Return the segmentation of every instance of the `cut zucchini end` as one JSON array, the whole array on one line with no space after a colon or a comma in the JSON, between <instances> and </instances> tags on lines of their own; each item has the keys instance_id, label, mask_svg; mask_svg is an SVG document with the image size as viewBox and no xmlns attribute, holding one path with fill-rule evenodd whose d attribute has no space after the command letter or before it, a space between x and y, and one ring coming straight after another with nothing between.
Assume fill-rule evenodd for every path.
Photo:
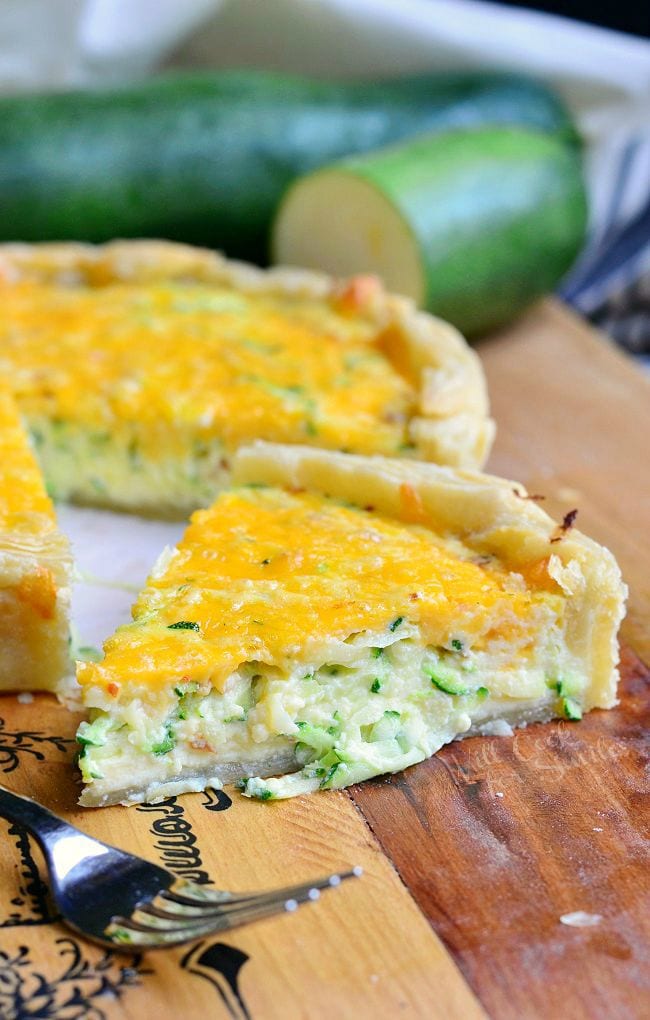
<instances>
[{"instance_id":1,"label":"cut zucchini end","mask_svg":"<svg viewBox=\"0 0 650 1020\"><path fill-rule=\"evenodd\" d=\"M339 168L316 172L293 185L283 200L275 220L272 241L273 262L320 270L336 277L347 277L360 273L371 273L379 276L389 291L408 296L421 306L426 298L425 271L419 245L404 218L379 189L370 182L348 171Z\"/></svg>"}]
</instances>

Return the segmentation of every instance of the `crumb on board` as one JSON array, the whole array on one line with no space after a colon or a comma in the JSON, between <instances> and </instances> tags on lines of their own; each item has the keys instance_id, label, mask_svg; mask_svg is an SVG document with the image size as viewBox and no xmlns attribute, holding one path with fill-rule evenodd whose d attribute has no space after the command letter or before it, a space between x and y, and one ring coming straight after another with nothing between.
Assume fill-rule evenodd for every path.
<instances>
[{"instance_id":1,"label":"crumb on board","mask_svg":"<svg viewBox=\"0 0 650 1020\"><path fill-rule=\"evenodd\" d=\"M570 913L564 914L560 916L560 922L568 926L577 927L589 927L598 925L602 920L602 915L598 914L592 914L581 911L576 911Z\"/></svg>"},{"instance_id":2,"label":"crumb on board","mask_svg":"<svg viewBox=\"0 0 650 1020\"><path fill-rule=\"evenodd\" d=\"M31 704L34 700L34 695L28 692L22 692L17 695L17 701L21 704Z\"/></svg>"}]
</instances>

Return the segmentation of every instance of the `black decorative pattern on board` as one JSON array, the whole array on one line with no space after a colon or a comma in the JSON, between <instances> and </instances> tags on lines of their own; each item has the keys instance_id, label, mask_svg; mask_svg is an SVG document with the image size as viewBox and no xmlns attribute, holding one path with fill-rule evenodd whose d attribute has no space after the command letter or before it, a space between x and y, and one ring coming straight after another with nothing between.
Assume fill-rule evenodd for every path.
<instances>
[{"instance_id":1,"label":"black decorative pattern on board","mask_svg":"<svg viewBox=\"0 0 650 1020\"><path fill-rule=\"evenodd\" d=\"M136 810L154 816L151 822L150 830L161 864L180 877L202 884L211 885L215 884L203 866L203 862L192 827L183 806L175 796L154 804L139 804ZM238 982L239 972L249 958L247 954L235 947L218 942L210 945L202 942L192 948L182 959L180 964L185 970L210 982L234 1020L250 1020L250 1015L240 992ZM230 797L221 790L207 789L202 794L202 806L211 811L224 811L233 805Z\"/></svg>"},{"instance_id":2,"label":"black decorative pattern on board","mask_svg":"<svg viewBox=\"0 0 650 1020\"><path fill-rule=\"evenodd\" d=\"M24 925L47 924L57 919L57 914L49 898L47 888L40 876L32 851L32 845L27 831L20 825L8 822L7 835L13 840L19 859L18 869L19 883L17 894L7 901L5 897L12 894L7 890L2 890L0 897L0 928ZM6 728L5 720L0 718L0 771L6 773L14 772L26 756L38 762L46 761L47 752L54 750L66 756L75 744L75 739L29 730L11 730Z\"/></svg>"},{"instance_id":3,"label":"black decorative pattern on board","mask_svg":"<svg viewBox=\"0 0 650 1020\"><path fill-rule=\"evenodd\" d=\"M193 947L181 961L181 965L189 972L210 982L217 992L222 1002L234 1020L252 1020L239 988L239 975L242 968L249 958L247 954L237 948L218 942L207 946L202 942Z\"/></svg>"},{"instance_id":4,"label":"black decorative pattern on board","mask_svg":"<svg viewBox=\"0 0 650 1020\"><path fill-rule=\"evenodd\" d=\"M8 836L14 839L19 858L19 882L17 894L10 899L8 903L4 903L4 895L0 897L0 928L44 924L50 923L58 919L58 914L49 896L48 888L41 878L33 853L29 835L23 827L15 823L8 823Z\"/></svg>"},{"instance_id":5,"label":"black decorative pattern on board","mask_svg":"<svg viewBox=\"0 0 650 1020\"><path fill-rule=\"evenodd\" d=\"M154 847L158 853L162 865L180 877L201 884L210 885L214 884L204 867L197 841L190 822L185 813L183 805L179 804L176 797L169 797L155 804L139 804L135 810L154 815L150 827L150 832L154 840Z\"/></svg>"},{"instance_id":6,"label":"black decorative pattern on board","mask_svg":"<svg viewBox=\"0 0 650 1020\"><path fill-rule=\"evenodd\" d=\"M5 720L0 718L0 771L7 773L13 772L20 763L21 755L29 755L38 761L44 761L46 757L46 751L53 748L62 753L66 753L76 743L74 739L44 734L39 731L10 731L5 728Z\"/></svg>"},{"instance_id":7,"label":"black decorative pattern on board","mask_svg":"<svg viewBox=\"0 0 650 1020\"><path fill-rule=\"evenodd\" d=\"M232 800L224 790L210 788L206 788L202 793L202 806L207 810L217 812L226 810L232 806Z\"/></svg>"},{"instance_id":8,"label":"black decorative pattern on board","mask_svg":"<svg viewBox=\"0 0 650 1020\"><path fill-rule=\"evenodd\" d=\"M125 962L124 955L116 956L108 951L95 961L85 955L82 946L73 938L59 938L54 945L58 946L58 966L53 976L45 975L37 969L28 947L21 946L13 952L0 951L0 1017L4 1020L101 1020L108 1020L105 1008L109 1001L121 998L126 989L139 984L141 976L151 972L143 967L140 955L134 954Z\"/></svg>"}]
</instances>

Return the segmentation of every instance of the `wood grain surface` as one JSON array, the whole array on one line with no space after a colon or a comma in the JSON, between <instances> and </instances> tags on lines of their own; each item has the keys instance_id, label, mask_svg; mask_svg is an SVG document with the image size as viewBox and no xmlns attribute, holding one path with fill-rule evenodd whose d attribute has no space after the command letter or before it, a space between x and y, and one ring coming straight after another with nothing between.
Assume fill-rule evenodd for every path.
<instances>
[{"instance_id":1,"label":"wood grain surface","mask_svg":"<svg viewBox=\"0 0 650 1020\"><path fill-rule=\"evenodd\" d=\"M83 811L74 805L78 787L72 760L75 719L46 694L25 705L10 694L0 698L0 783L33 795L92 834L199 880L237 889L285 884L359 862L366 875L293 914L201 942L191 948L135 957L101 952L71 934L57 920L43 883L38 852L22 831L0 820L0 1019L131 1020L153 1013L158 1020L235 1017L244 1020L423 1017L429 1020L612 1020L640 1020L650 1015L648 967L647 744L650 643L650 556L645 538L650 520L650 382L630 363L557 303L544 301L508 331L481 346L500 432L490 467L546 495L549 512L558 516L578 506L580 526L616 552L631 589L620 707L590 714L579 724L558 723L531 727L512 738L476 738L450 746L432 760L388 780L379 780L345 791L267 805L210 793L174 798L154 806ZM602 917L589 928L567 927L559 917L577 910Z\"/></svg>"},{"instance_id":2,"label":"wood grain surface","mask_svg":"<svg viewBox=\"0 0 650 1020\"><path fill-rule=\"evenodd\" d=\"M449 746L424 764L396 776L356 786L351 794L417 901L452 952L491 1016L516 1020L527 1017L608 1020L647 1016L650 1002L650 894L648 845L647 784L650 673L631 652L624 655L621 705L611 712L593 711L577 726L562 722L532 726L510 738L474 738ZM568 927L559 918L579 911L602 918L592 927Z\"/></svg>"}]
</instances>

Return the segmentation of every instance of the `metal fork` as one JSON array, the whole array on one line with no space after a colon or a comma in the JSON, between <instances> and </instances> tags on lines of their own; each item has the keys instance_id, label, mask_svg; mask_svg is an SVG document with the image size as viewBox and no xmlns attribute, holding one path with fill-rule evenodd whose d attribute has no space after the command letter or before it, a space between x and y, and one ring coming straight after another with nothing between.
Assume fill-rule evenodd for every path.
<instances>
[{"instance_id":1,"label":"metal fork","mask_svg":"<svg viewBox=\"0 0 650 1020\"><path fill-rule=\"evenodd\" d=\"M167 870L89 837L30 798L13 793L0 785L0 816L23 826L35 837L43 852L48 868L53 899L65 922L78 933L109 948L136 946L151 949L177 946L208 935L240 926L280 913L295 911L300 904L318 899L322 890L339 886L346 879L359 876L363 870L358 867L320 879L266 892L236 893L219 890L178 878Z\"/></svg>"}]
</instances>

